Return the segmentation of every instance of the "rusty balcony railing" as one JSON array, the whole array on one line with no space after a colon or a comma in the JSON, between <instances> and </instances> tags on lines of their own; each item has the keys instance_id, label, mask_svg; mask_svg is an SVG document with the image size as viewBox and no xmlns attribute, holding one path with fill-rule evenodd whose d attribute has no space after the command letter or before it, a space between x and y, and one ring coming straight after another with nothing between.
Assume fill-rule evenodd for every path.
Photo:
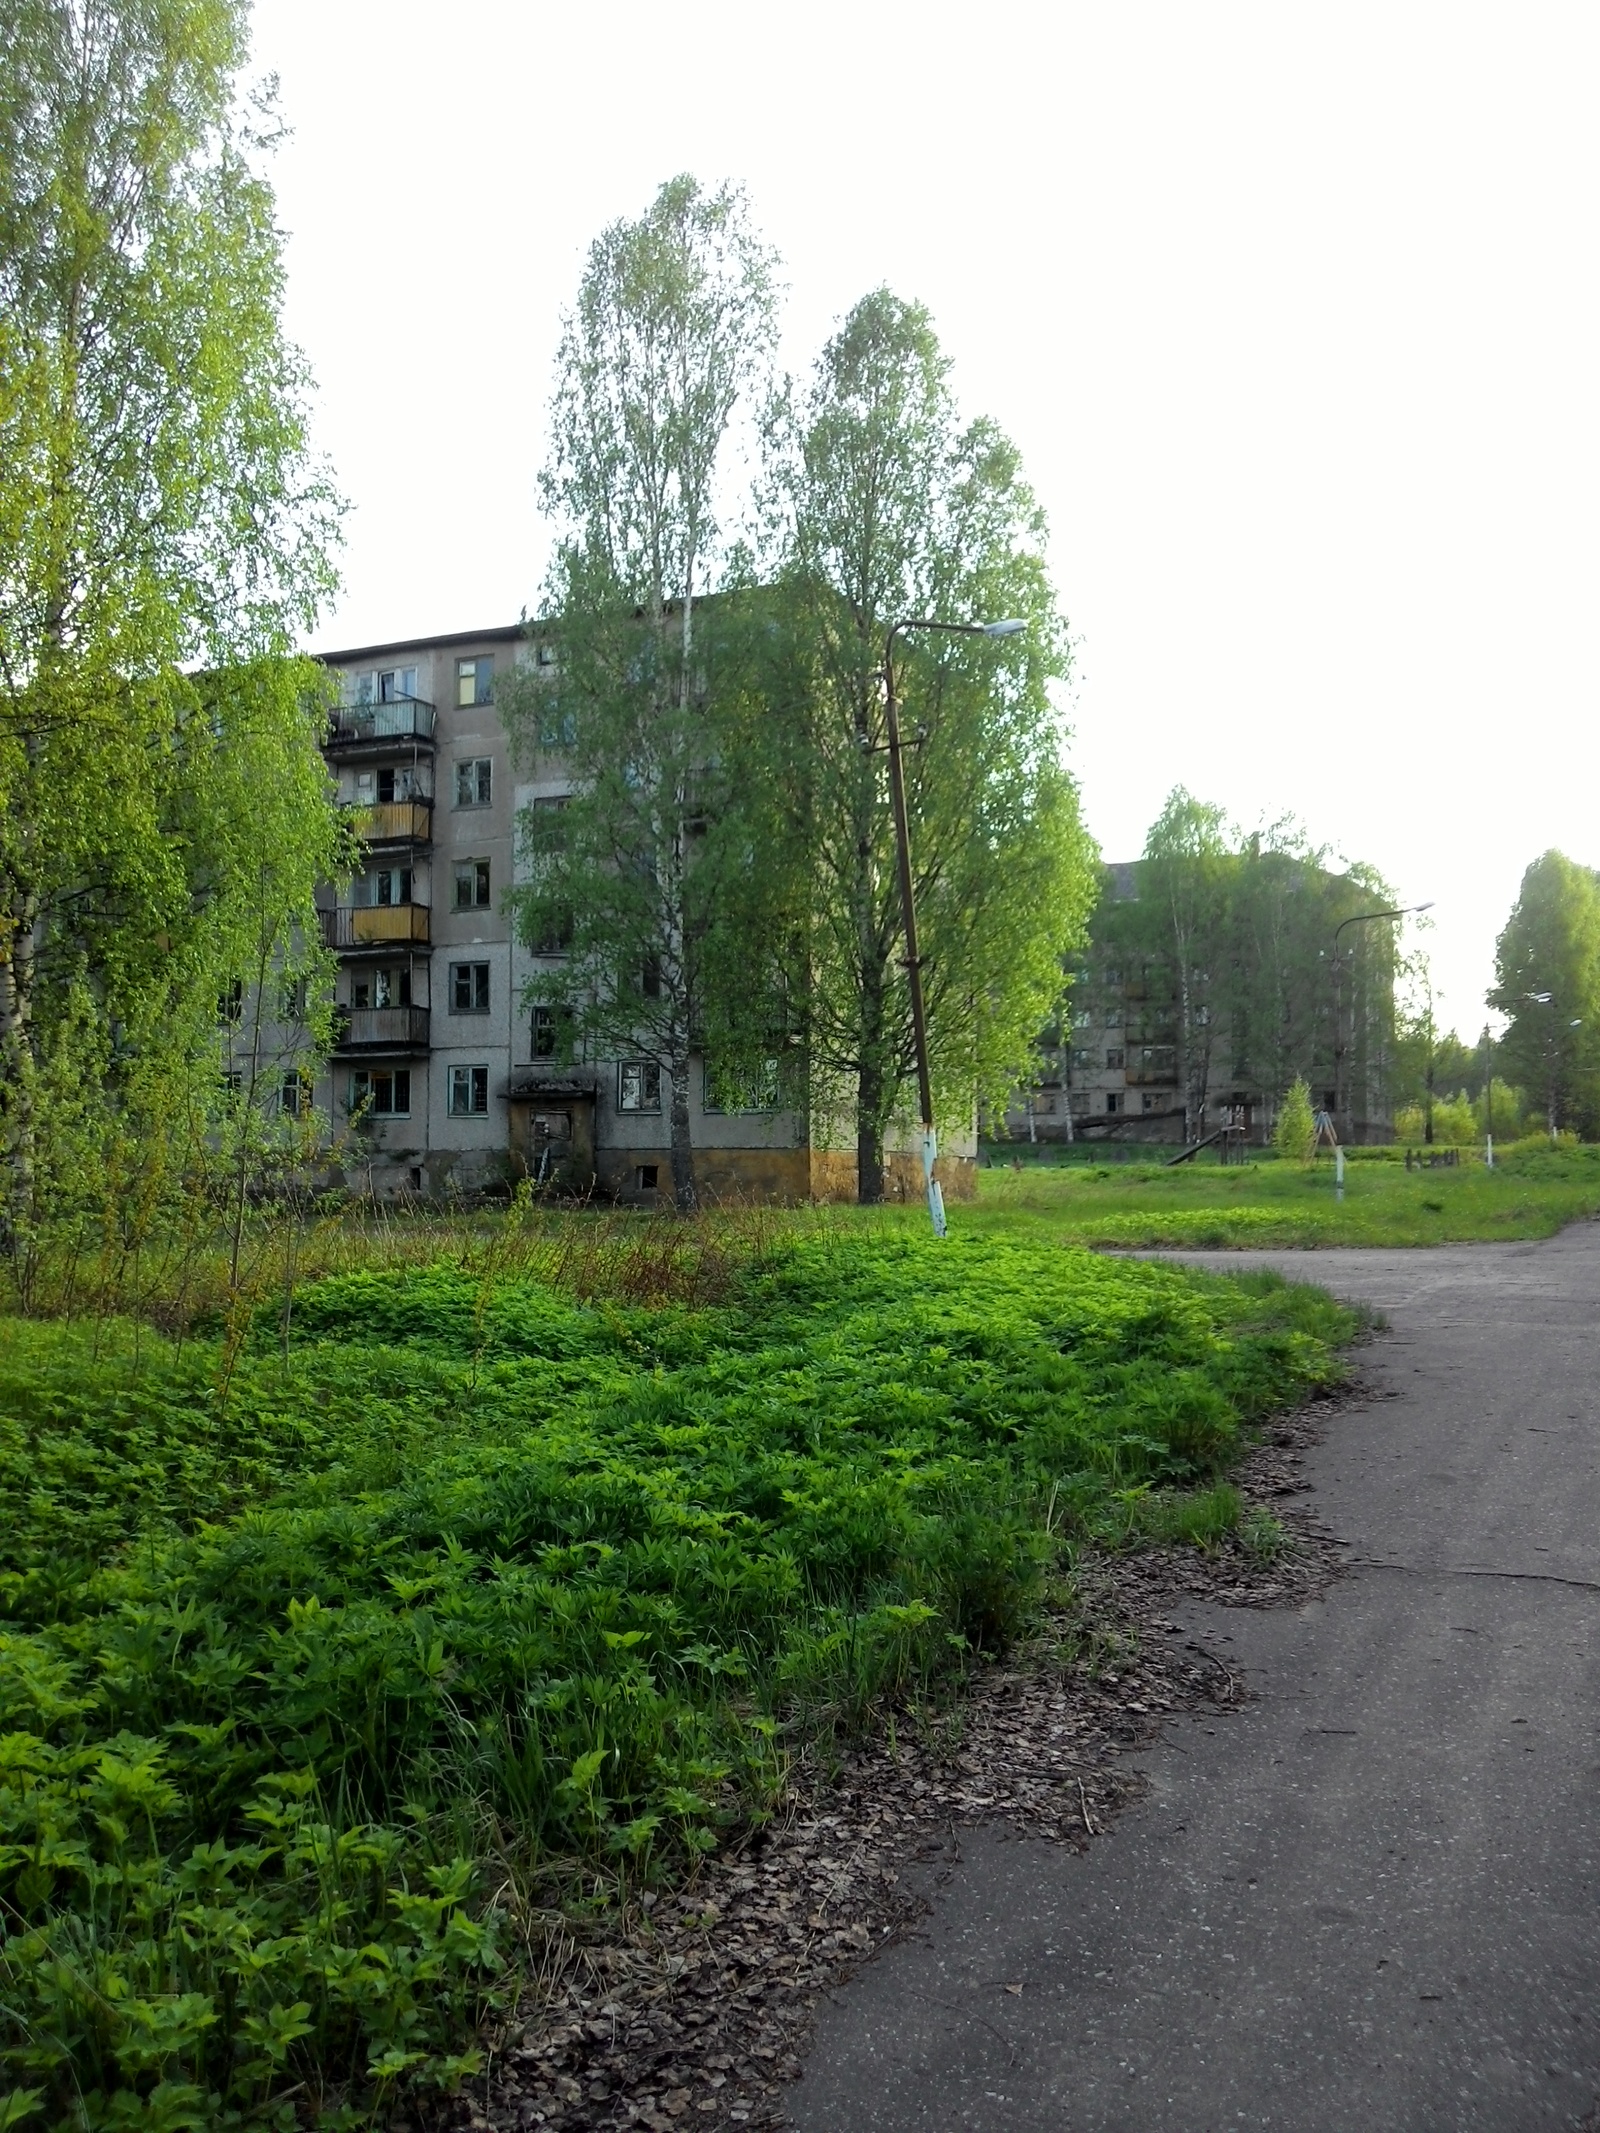
<instances>
[{"instance_id":1,"label":"rusty balcony railing","mask_svg":"<svg viewBox=\"0 0 1600 2133\"><path fill-rule=\"evenodd\" d=\"M435 706L420 698L400 697L389 700L339 705L332 711L325 747L332 751L377 743L413 740L433 741L435 729Z\"/></svg>"},{"instance_id":2,"label":"rusty balcony railing","mask_svg":"<svg viewBox=\"0 0 1600 2133\"><path fill-rule=\"evenodd\" d=\"M344 906L319 912L324 945L333 950L347 950L396 944L427 944L430 939L430 908L415 901L355 907Z\"/></svg>"},{"instance_id":3,"label":"rusty balcony railing","mask_svg":"<svg viewBox=\"0 0 1600 2133\"><path fill-rule=\"evenodd\" d=\"M428 1049L430 1038L430 1014L428 1008L407 1005L370 1008L341 1006L335 1011L334 1050L341 1055L362 1052L413 1052Z\"/></svg>"},{"instance_id":4,"label":"rusty balcony railing","mask_svg":"<svg viewBox=\"0 0 1600 2133\"><path fill-rule=\"evenodd\" d=\"M348 809L349 820L358 835L368 847L405 843L420 844L431 842L432 801L426 798L415 797L400 801L357 804Z\"/></svg>"}]
</instances>

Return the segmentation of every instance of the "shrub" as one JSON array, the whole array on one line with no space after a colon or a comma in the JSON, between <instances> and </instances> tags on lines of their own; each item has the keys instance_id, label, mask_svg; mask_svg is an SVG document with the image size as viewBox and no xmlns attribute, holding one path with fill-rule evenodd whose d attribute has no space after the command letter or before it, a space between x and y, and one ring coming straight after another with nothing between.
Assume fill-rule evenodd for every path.
<instances>
[{"instance_id":1,"label":"shrub","mask_svg":"<svg viewBox=\"0 0 1600 2133\"><path fill-rule=\"evenodd\" d=\"M1333 1374L1338 1311L1267 1276L1231 1283L1164 1268L974 1239L943 1244L882 1233L802 1237L758 1256L715 1308L584 1305L530 1280L472 1278L451 1262L331 1276L298 1294L287 1357L275 1306L224 1370L225 1340L117 1342L104 1328L27 1327L14 1335L0 1461L13 1512L0 1541L0 2069L63 2126L250 2123L455 2078L474 2063L468 2040L505 1961L503 1925L481 1862L523 1881L574 1859L612 1875L661 1880L772 1805L790 1741L867 1715L1016 1632L1060 1532L1125 1534L1125 1502L1158 1498L1164 1532L1205 1540L1239 1515L1222 1476L1243 1424Z\"/></svg>"},{"instance_id":2,"label":"shrub","mask_svg":"<svg viewBox=\"0 0 1600 2133\"><path fill-rule=\"evenodd\" d=\"M1308 1086L1302 1076L1296 1080L1285 1093L1280 1104L1274 1130L1274 1144L1283 1158L1306 1165L1312 1160L1316 1139L1316 1124Z\"/></svg>"}]
</instances>

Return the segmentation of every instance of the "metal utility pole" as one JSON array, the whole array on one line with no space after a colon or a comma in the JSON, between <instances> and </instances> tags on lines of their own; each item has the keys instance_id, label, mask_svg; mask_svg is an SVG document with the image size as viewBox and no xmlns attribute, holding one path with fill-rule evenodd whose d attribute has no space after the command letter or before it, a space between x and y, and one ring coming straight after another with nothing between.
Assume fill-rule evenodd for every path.
<instances>
[{"instance_id":1,"label":"metal utility pole","mask_svg":"<svg viewBox=\"0 0 1600 2133\"><path fill-rule=\"evenodd\" d=\"M1486 1022L1483 1033L1483 1043L1486 1063L1484 1085L1486 1142L1485 1167L1492 1169L1494 1165L1493 1130L1493 1037L1490 1025Z\"/></svg>"},{"instance_id":2,"label":"metal utility pole","mask_svg":"<svg viewBox=\"0 0 1600 2133\"><path fill-rule=\"evenodd\" d=\"M898 865L922 1132L922 1150L928 1206L934 1234L942 1239L947 1233L941 1189L935 1177L937 1150L928 1053L926 1018L916 926L908 815L895 684L894 658L895 638L916 629L1001 638L1017 635L1028 626L1020 619L981 624L960 624L922 618L909 618L893 624L886 637L884 670L886 743L897 847Z\"/></svg>"},{"instance_id":3,"label":"metal utility pole","mask_svg":"<svg viewBox=\"0 0 1600 2133\"><path fill-rule=\"evenodd\" d=\"M1386 909L1355 915L1341 922L1335 929L1333 940L1333 965L1335 1013L1334 1056L1335 1067L1334 1116L1336 1135L1342 1123L1348 1133L1352 1122L1344 1117L1344 1061L1345 1057L1342 967L1340 956L1340 937L1346 928L1379 920L1391 920L1433 909L1432 899L1414 906Z\"/></svg>"}]
</instances>

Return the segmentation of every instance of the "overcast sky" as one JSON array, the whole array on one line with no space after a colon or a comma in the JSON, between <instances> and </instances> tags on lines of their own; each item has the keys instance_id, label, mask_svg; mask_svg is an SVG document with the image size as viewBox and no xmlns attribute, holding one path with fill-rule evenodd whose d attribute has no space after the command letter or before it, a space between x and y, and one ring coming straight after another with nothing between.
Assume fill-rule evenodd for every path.
<instances>
[{"instance_id":1,"label":"overcast sky","mask_svg":"<svg viewBox=\"0 0 1600 2133\"><path fill-rule=\"evenodd\" d=\"M1016 439L1051 520L1054 575L1078 645L1072 752L1089 823L1109 858L1134 856L1168 789L1180 782L1250 826L1292 811L1319 841L1378 866L1404 901L1435 900L1430 947L1445 1020L1475 1035L1498 932L1528 861L1551 844L1600 866L1595 615L1600 438L1595 236L1600 194L1600 12L1592 7L1125 5L952 8L890 4L529 6L522 0L257 0L256 62L279 73L289 139L274 170L289 247L288 321L317 373L319 437L350 500L345 593L318 640L323 649L501 622L536 604L546 554L534 496L558 327L592 236L678 170L742 182L787 271L784 361L800 370L850 303L879 282L931 306L965 410L993 415Z\"/></svg>"}]
</instances>

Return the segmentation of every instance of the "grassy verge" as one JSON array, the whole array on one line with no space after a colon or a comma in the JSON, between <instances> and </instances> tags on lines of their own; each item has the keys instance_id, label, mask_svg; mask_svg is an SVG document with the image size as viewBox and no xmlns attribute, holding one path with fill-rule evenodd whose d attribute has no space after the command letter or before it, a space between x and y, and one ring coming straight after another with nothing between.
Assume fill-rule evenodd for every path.
<instances>
[{"instance_id":1,"label":"grassy verge","mask_svg":"<svg viewBox=\"0 0 1600 2133\"><path fill-rule=\"evenodd\" d=\"M1158 1164L1001 1168L981 1170L977 1205L959 1211L958 1224L967 1234L1015 1236L1100 1247L1325 1247L1337 1245L1412 1245L1538 1238L1600 1211L1600 1146L1556 1150L1520 1149L1489 1170L1467 1150L1460 1167L1407 1171L1401 1160L1354 1160L1347 1164L1344 1200L1336 1201L1331 1161L1324 1159L1308 1170L1275 1160L1232 1166L1199 1161L1171 1170Z\"/></svg>"},{"instance_id":2,"label":"grassy verge","mask_svg":"<svg viewBox=\"0 0 1600 2133\"><path fill-rule=\"evenodd\" d=\"M0 1323L0 1481L12 1513L0 1537L0 2042L16 2096L0 2120L149 2128L353 2118L410 2081L449 2081L471 2065L471 2029L513 1962L519 1896L558 1871L571 1894L670 1878L772 1806L793 1743L861 1723L1012 1635L1063 1547L1141 1529L1201 1538L1239 1516L1224 1476L1245 1425L1333 1376L1352 1321L1318 1292L1259 1276L1229 1282L973 1234L941 1249L890 1224L778 1236L723 1268L714 1299L642 1303L509 1273L492 1253L328 1274L299 1290L287 1343L277 1305L182 1344L114 1322ZM694 1253L655 1291L704 1285Z\"/></svg>"}]
</instances>

